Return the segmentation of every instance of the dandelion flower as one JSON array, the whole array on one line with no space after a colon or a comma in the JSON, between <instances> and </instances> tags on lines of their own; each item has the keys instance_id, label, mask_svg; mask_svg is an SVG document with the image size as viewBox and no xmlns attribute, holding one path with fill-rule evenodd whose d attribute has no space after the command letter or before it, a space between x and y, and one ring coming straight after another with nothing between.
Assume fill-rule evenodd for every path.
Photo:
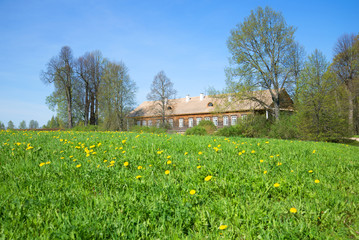
<instances>
[{"instance_id":1,"label":"dandelion flower","mask_svg":"<svg viewBox=\"0 0 359 240\"><path fill-rule=\"evenodd\" d=\"M228 226L226 225L220 225L219 228L220 230L224 230L227 229Z\"/></svg>"},{"instance_id":2,"label":"dandelion flower","mask_svg":"<svg viewBox=\"0 0 359 240\"><path fill-rule=\"evenodd\" d=\"M138 175L137 177L136 175L136 179L139 179L143 176Z\"/></svg>"},{"instance_id":3,"label":"dandelion flower","mask_svg":"<svg viewBox=\"0 0 359 240\"><path fill-rule=\"evenodd\" d=\"M197 153L200 155L204 154L200 151L200 152Z\"/></svg>"},{"instance_id":4,"label":"dandelion flower","mask_svg":"<svg viewBox=\"0 0 359 240\"><path fill-rule=\"evenodd\" d=\"M275 183L274 186L275 187L279 187L281 185L279 183Z\"/></svg>"},{"instance_id":5,"label":"dandelion flower","mask_svg":"<svg viewBox=\"0 0 359 240\"><path fill-rule=\"evenodd\" d=\"M141 168L142 170L142 166L138 166L139 171Z\"/></svg>"},{"instance_id":6,"label":"dandelion flower","mask_svg":"<svg viewBox=\"0 0 359 240\"><path fill-rule=\"evenodd\" d=\"M197 192L195 190L191 190L190 193L192 195L193 195Z\"/></svg>"},{"instance_id":7,"label":"dandelion flower","mask_svg":"<svg viewBox=\"0 0 359 240\"><path fill-rule=\"evenodd\" d=\"M184 155L188 155L188 152L185 152Z\"/></svg>"},{"instance_id":8,"label":"dandelion flower","mask_svg":"<svg viewBox=\"0 0 359 240\"><path fill-rule=\"evenodd\" d=\"M307 172L312 173L313 173L313 170L310 170Z\"/></svg>"},{"instance_id":9,"label":"dandelion flower","mask_svg":"<svg viewBox=\"0 0 359 240\"><path fill-rule=\"evenodd\" d=\"M280 162L278 162L277 165L278 166L282 165L282 163Z\"/></svg>"},{"instance_id":10,"label":"dandelion flower","mask_svg":"<svg viewBox=\"0 0 359 240\"><path fill-rule=\"evenodd\" d=\"M208 176L203 180L208 181L210 181L212 178L212 176Z\"/></svg>"},{"instance_id":11,"label":"dandelion flower","mask_svg":"<svg viewBox=\"0 0 359 240\"><path fill-rule=\"evenodd\" d=\"M242 155L242 152L239 152L238 155Z\"/></svg>"},{"instance_id":12,"label":"dandelion flower","mask_svg":"<svg viewBox=\"0 0 359 240\"><path fill-rule=\"evenodd\" d=\"M168 157L167 155L167 159L170 159L171 158L170 154Z\"/></svg>"},{"instance_id":13,"label":"dandelion flower","mask_svg":"<svg viewBox=\"0 0 359 240\"><path fill-rule=\"evenodd\" d=\"M293 213L297 213L297 209L295 208L290 208L290 212Z\"/></svg>"},{"instance_id":14,"label":"dandelion flower","mask_svg":"<svg viewBox=\"0 0 359 240\"><path fill-rule=\"evenodd\" d=\"M320 183L320 180L316 179L315 182L316 183Z\"/></svg>"},{"instance_id":15,"label":"dandelion flower","mask_svg":"<svg viewBox=\"0 0 359 240\"><path fill-rule=\"evenodd\" d=\"M167 175L171 172L168 170L166 170L165 173Z\"/></svg>"},{"instance_id":16,"label":"dandelion flower","mask_svg":"<svg viewBox=\"0 0 359 240\"><path fill-rule=\"evenodd\" d=\"M252 150L251 153L255 153L255 150Z\"/></svg>"},{"instance_id":17,"label":"dandelion flower","mask_svg":"<svg viewBox=\"0 0 359 240\"><path fill-rule=\"evenodd\" d=\"M275 157L271 155L270 158L271 158Z\"/></svg>"},{"instance_id":18,"label":"dandelion flower","mask_svg":"<svg viewBox=\"0 0 359 240\"><path fill-rule=\"evenodd\" d=\"M124 162L124 166L126 167L130 164L128 162Z\"/></svg>"},{"instance_id":19,"label":"dandelion flower","mask_svg":"<svg viewBox=\"0 0 359 240\"><path fill-rule=\"evenodd\" d=\"M44 164L45 165L44 161L43 163L40 163L39 165L41 168Z\"/></svg>"},{"instance_id":20,"label":"dandelion flower","mask_svg":"<svg viewBox=\"0 0 359 240\"><path fill-rule=\"evenodd\" d=\"M48 161L47 160L46 164L50 164L52 162Z\"/></svg>"},{"instance_id":21,"label":"dandelion flower","mask_svg":"<svg viewBox=\"0 0 359 240\"><path fill-rule=\"evenodd\" d=\"M261 163L265 162L263 161L265 160L260 160Z\"/></svg>"},{"instance_id":22,"label":"dandelion flower","mask_svg":"<svg viewBox=\"0 0 359 240\"><path fill-rule=\"evenodd\" d=\"M315 154L316 150L315 151L314 149L312 153Z\"/></svg>"},{"instance_id":23,"label":"dandelion flower","mask_svg":"<svg viewBox=\"0 0 359 240\"><path fill-rule=\"evenodd\" d=\"M169 160L168 159L167 164L171 164L172 162L173 161Z\"/></svg>"},{"instance_id":24,"label":"dandelion flower","mask_svg":"<svg viewBox=\"0 0 359 240\"><path fill-rule=\"evenodd\" d=\"M202 166L197 166L197 169L200 169L201 167Z\"/></svg>"},{"instance_id":25,"label":"dandelion flower","mask_svg":"<svg viewBox=\"0 0 359 240\"><path fill-rule=\"evenodd\" d=\"M78 168L81 167L81 164L79 164L75 166Z\"/></svg>"},{"instance_id":26,"label":"dandelion flower","mask_svg":"<svg viewBox=\"0 0 359 240\"><path fill-rule=\"evenodd\" d=\"M267 171L266 170L262 173L267 174Z\"/></svg>"}]
</instances>

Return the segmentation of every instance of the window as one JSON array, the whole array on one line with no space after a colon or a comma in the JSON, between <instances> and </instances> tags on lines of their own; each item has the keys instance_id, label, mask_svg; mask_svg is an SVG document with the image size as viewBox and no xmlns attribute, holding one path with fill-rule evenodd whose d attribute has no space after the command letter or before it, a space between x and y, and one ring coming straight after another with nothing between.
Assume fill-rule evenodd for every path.
<instances>
[{"instance_id":1,"label":"window","mask_svg":"<svg viewBox=\"0 0 359 240\"><path fill-rule=\"evenodd\" d=\"M146 124L146 120L143 120L142 123L143 127L144 126L148 125Z\"/></svg>"},{"instance_id":2,"label":"window","mask_svg":"<svg viewBox=\"0 0 359 240\"><path fill-rule=\"evenodd\" d=\"M138 127L139 126L141 125L141 121L139 119L137 122Z\"/></svg>"},{"instance_id":3,"label":"window","mask_svg":"<svg viewBox=\"0 0 359 240\"><path fill-rule=\"evenodd\" d=\"M210 121L210 117L205 117L206 122L207 121Z\"/></svg>"},{"instance_id":4,"label":"window","mask_svg":"<svg viewBox=\"0 0 359 240\"><path fill-rule=\"evenodd\" d=\"M213 107L213 103L211 102L210 102L206 105L209 107Z\"/></svg>"},{"instance_id":5,"label":"window","mask_svg":"<svg viewBox=\"0 0 359 240\"><path fill-rule=\"evenodd\" d=\"M213 117L213 122L215 126L218 126L218 117Z\"/></svg>"},{"instance_id":6,"label":"window","mask_svg":"<svg viewBox=\"0 0 359 240\"><path fill-rule=\"evenodd\" d=\"M182 128L183 128L183 119L181 117L179 120L179 127Z\"/></svg>"},{"instance_id":7,"label":"window","mask_svg":"<svg viewBox=\"0 0 359 240\"><path fill-rule=\"evenodd\" d=\"M188 121L188 127L193 127L193 118L189 118Z\"/></svg>"},{"instance_id":8,"label":"window","mask_svg":"<svg viewBox=\"0 0 359 240\"><path fill-rule=\"evenodd\" d=\"M172 128L173 128L173 119L169 119L169 123Z\"/></svg>"},{"instance_id":9,"label":"window","mask_svg":"<svg viewBox=\"0 0 359 240\"><path fill-rule=\"evenodd\" d=\"M241 117L243 120L247 119L247 114L242 114Z\"/></svg>"},{"instance_id":10,"label":"window","mask_svg":"<svg viewBox=\"0 0 359 240\"><path fill-rule=\"evenodd\" d=\"M160 120L156 120L156 125L159 129L160 125Z\"/></svg>"},{"instance_id":11,"label":"window","mask_svg":"<svg viewBox=\"0 0 359 240\"><path fill-rule=\"evenodd\" d=\"M148 120L148 126L152 126L152 120Z\"/></svg>"},{"instance_id":12,"label":"window","mask_svg":"<svg viewBox=\"0 0 359 240\"><path fill-rule=\"evenodd\" d=\"M201 117L197 117L199 118L196 118L196 125L200 125L199 124L201 120Z\"/></svg>"},{"instance_id":13,"label":"window","mask_svg":"<svg viewBox=\"0 0 359 240\"><path fill-rule=\"evenodd\" d=\"M231 125L236 125L237 123L237 116L231 116Z\"/></svg>"},{"instance_id":14,"label":"window","mask_svg":"<svg viewBox=\"0 0 359 240\"><path fill-rule=\"evenodd\" d=\"M168 110L172 110L172 107L170 106L167 107Z\"/></svg>"},{"instance_id":15,"label":"window","mask_svg":"<svg viewBox=\"0 0 359 240\"><path fill-rule=\"evenodd\" d=\"M223 126L228 126L228 116L223 116Z\"/></svg>"}]
</instances>

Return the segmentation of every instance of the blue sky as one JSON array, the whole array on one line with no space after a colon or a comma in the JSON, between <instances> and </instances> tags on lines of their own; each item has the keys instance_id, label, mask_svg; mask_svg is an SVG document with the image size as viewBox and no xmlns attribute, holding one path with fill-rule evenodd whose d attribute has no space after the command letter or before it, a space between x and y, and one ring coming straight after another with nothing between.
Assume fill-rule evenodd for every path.
<instances>
[{"instance_id":1,"label":"blue sky","mask_svg":"<svg viewBox=\"0 0 359 240\"><path fill-rule=\"evenodd\" d=\"M320 1L257 0L215 1L200 0L134 1L79 1L75 0L65 1L56 0L40 1L32 1L0 0L0 119L6 126L10 119L18 126L21 120L28 122L33 119L44 125L55 113L49 110L45 102L46 97L52 93L52 87L43 84L39 76L50 58L58 54L62 46L70 45L76 58L88 51L100 50L106 58L116 61L123 61L129 69L131 78L135 81L138 87L136 98L138 104L145 100L154 76L163 69L178 91L177 97L197 96L211 86L221 90L225 85L224 69L228 64L229 53L226 46L226 42L232 29L259 6L269 6L282 13L288 24L297 27L295 38L309 54L317 48L323 52L330 61L333 57L332 50L338 38L345 33L359 33L359 20L358 15L359 1Z\"/></svg>"}]
</instances>

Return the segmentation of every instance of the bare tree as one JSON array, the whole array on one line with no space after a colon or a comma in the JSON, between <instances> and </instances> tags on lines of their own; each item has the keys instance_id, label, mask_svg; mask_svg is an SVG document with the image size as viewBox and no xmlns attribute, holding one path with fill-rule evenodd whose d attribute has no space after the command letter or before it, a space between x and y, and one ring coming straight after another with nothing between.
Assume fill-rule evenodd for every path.
<instances>
[{"instance_id":1,"label":"bare tree","mask_svg":"<svg viewBox=\"0 0 359 240\"><path fill-rule=\"evenodd\" d=\"M153 83L152 81L151 90L149 94L148 92L147 98L148 100L153 101L154 101L154 109L158 109L158 113L161 117L162 126L163 125L165 125L168 108L171 104L171 99L174 99L176 95L177 91L173 88L173 84L163 71L160 71L154 78Z\"/></svg>"},{"instance_id":2,"label":"bare tree","mask_svg":"<svg viewBox=\"0 0 359 240\"><path fill-rule=\"evenodd\" d=\"M295 63L294 59L297 48L294 39L295 28L287 25L281 13L275 11L268 7L263 9L259 6L256 10L251 12L250 16L231 31L231 35L228 40L228 48L232 55L231 68L227 68L227 86L230 91L236 93L239 98L252 100L264 105L265 109L271 107L266 105L252 92L255 90L265 89L269 90L274 104L274 116L279 120L282 90L294 81L295 70Z\"/></svg>"},{"instance_id":3,"label":"bare tree","mask_svg":"<svg viewBox=\"0 0 359 240\"><path fill-rule=\"evenodd\" d=\"M351 131L356 134L359 134L359 108L358 104L359 90L359 34L357 37L353 34L345 34L339 38L334 49L335 56L331 68L335 73L340 83L344 84L347 93L348 99L348 106L349 110L348 115L349 124L351 127Z\"/></svg>"},{"instance_id":4,"label":"bare tree","mask_svg":"<svg viewBox=\"0 0 359 240\"><path fill-rule=\"evenodd\" d=\"M41 76L42 81L46 84L54 83L56 91L60 92L64 94L66 98L67 111L68 121L68 128L72 128L73 124L72 108L73 100L72 96L73 92L74 70L74 62L71 48L67 46L63 46L58 56L52 58L47 65L47 71L42 71Z\"/></svg>"}]
</instances>

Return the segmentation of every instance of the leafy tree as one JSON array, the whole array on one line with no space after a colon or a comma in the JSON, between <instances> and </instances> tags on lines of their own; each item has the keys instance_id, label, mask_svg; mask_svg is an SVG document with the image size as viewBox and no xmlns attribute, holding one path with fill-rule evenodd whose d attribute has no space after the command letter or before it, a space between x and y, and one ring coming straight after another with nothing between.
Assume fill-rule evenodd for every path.
<instances>
[{"instance_id":1,"label":"leafy tree","mask_svg":"<svg viewBox=\"0 0 359 240\"><path fill-rule=\"evenodd\" d=\"M126 116L132 109L135 102L135 98L136 86L134 81L132 81L128 73L128 69L123 62L117 63L107 62L104 69L103 79L100 86L100 95L101 111L103 112L104 120L103 124L105 129L112 130L125 130L127 126L126 125Z\"/></svg>"},{"instance_id":2,"label":"leafy tree","mask_svg":"<svg viewBox=\"0 0 359 240\"><path fill-rule=\"evenodd\" d=\"M15 129L15 125L14 124L11 120L8 122L7 129L11 129L9 130L14 129Z\"/></svg>"},{"instance_id":3,"label":"leafy tree","mask_svg":"<svg viewBox=\"0 0 359 240\"><path fill-rule=\"evenodd\" d=\"M298 86L298 101L297 105L298 109L299 127L306 138L321 140L322 139L330 139L345 136L347 133L347 126L344 116L341 116L340 112L335 103L335 93L337 84L333 75L328 71L329 63L321 52L316 49L308 58L300 75L300 80Z\"/></svg>"},{"instance_id":4,"label":"leafy tree","mask_svg":"<svg viewBox=\"0 0 359 240\"><path fill-rule=\"evenodd\" d=\"M21 121L19 125L19 129L27 129L27 128L25 120L24 120L22 121Z\"/></svg>"},{"instance_id":5,"label":"leafy tree","mask_svg":"<svg viewBox=\"0 0 359 240\"><path fill-rule=\"evenodd\" d=\"M298 45L294 40L295 28L287 25L284 18L281 13L275 11L268 7L264 8L259 7L254 11L252 11L250 15L232 31L227 43L230 52L232 56L230 64L232 65L227 70L227 91L233 93L240 99L247 99L259 102L266 108L271 109L261 99L253 94L254 90L265 89L269 90L274 103L274 107L273 111L276 119L280 119L281 93L282 89L287 87L295 81L295 75L298 74L299 58Z\"/></svg>"},{"instance_id":6,"label":"leafy tree","mask_svg":"<svg viewBox=\"0 0 359 240\"><path fill-rule=\"evenodd\" d=\"M335 55L331 68L331 70L335 73L340 84L345 86L348 103L348 118L350 129L352 133L359 134L359 71L359 35L355 36L354 34L346 34L339 38L334 49Z\"/></svg>"},{"instance_id":7,"label":"leafy tree","mask_svg":"<svg viewBox=\"0 0 359 240\"><path fill-rule=\"evenodd\" d=\"M171 110L174 106L171 106L171 108L169 108L172 102L171 99L174 99L177 92L173 87L173 83L171 81L166 75L164 71L160 71L154 78L153 83L152 81L151 90L149 94L148 92L147 98L148 100L153 101L154 101L154 109L157 109L158 114L162 117L161 118L162 125L165 125L166 121L166 117Z\"/></svg>"},{"instance_id":8,"label":"leafy tree","mask_svg":"<svg viewBox=\"0 0 359 240\"><path fill-rule=\"evenodd\" d=\"M0 121L0 130L5 130L5 126L3 122Z\"/></svg>"},{"instance_id":9,"label":"leafy tree","mask_svg":"<svg viewBox=\"0 0 359 240\"><path fill-rule=\"evenodd\" d=\"M73 107L72 109L73 101L73 86L75 76L74 75L74 62L71 48L65 45L61 50L58 56L54 57L48 62L47 66L47 70L41 73L41 78L44 83L49 84L54 83L55 91L52 97L59 97L55 103L57 104L64 99L66 101L68 128L72 128L73 122Z\"/></svg>"},{"instance_id":10,"label":"leafy tree","mask_svg":"<svg viewBox=\"0 0 359 240\"><path fill-rule=\"evenodd\" d=\"M37 121L33 120L31 120L29 124L29 128L31 129L35 129L39 128L39 125Z\"/></svg>"}]
</instances>

